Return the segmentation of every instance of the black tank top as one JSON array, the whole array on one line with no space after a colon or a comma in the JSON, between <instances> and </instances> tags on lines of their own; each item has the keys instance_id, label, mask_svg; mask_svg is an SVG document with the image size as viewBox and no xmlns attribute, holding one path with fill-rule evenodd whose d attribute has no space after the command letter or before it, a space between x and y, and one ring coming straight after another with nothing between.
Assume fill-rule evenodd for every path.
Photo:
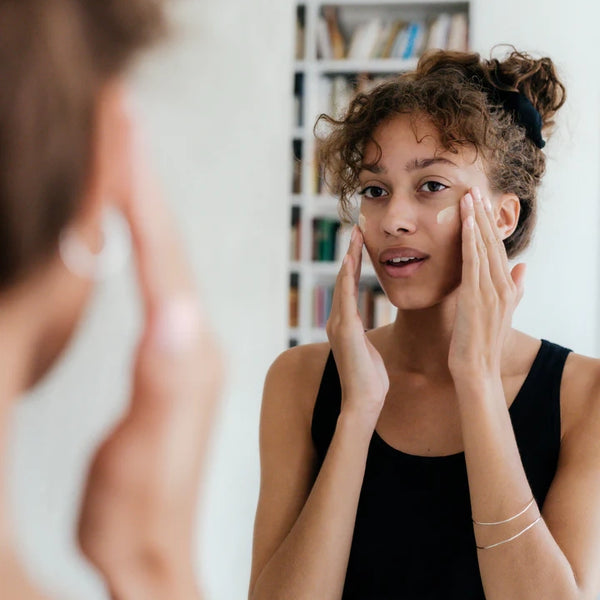
<instances>
[{"instance_id":1,"label":"black tank top","mask_svg":"<svg viewBox=\"0 0 600 600\"><path fill-rule=\"evenodd\" d=\"M473 528L466 466L464 453L433 457L425 457L405 453L389 446L375 431L370 443L346 576L343 600L485 600L478 564ZM524 469L540 510L556 471L560 445L560 386L563 368L570 350L542 339L541 346L529 372L509 411ZM313 412L312 437L321 466L334 433L341 404L341 387L335 361L330 351Z\"/></svg>"}]
</instances>

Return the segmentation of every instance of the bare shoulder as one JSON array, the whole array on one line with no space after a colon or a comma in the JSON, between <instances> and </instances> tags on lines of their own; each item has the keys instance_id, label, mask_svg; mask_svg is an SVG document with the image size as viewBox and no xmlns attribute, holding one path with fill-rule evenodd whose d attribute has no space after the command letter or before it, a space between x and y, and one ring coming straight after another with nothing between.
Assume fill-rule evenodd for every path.
<instances>
[{"instance_id":1,"label":"bare shoulder","mask_svg":"<svg viewBox=\"0 0 600 600\"><path fill-rule=\"evenodd\" d=\"M328 343L318 343L298 346L289 349L281 353L272 364L266 376L263 402L274 402L287 404L286 408L300 411L304 415L311 415L330 347Z\"/></svg>"},{"instance_id":2,"label":"bare shoulder","mask_svg":"<svg viewBox=\"0 0 600 600\"><path fill-rule=\"evenodd\" d=\"M600 360L598 359L571 352L565 364L561 385L561 413L563 442L569 442L585 433L594 433L600 440Z\"/></svg>"}]
</instances>

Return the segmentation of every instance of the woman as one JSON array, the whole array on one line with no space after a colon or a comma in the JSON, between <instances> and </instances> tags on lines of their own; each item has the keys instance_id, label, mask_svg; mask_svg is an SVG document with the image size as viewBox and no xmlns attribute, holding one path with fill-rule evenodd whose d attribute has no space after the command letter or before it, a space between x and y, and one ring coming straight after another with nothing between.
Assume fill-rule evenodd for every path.
<instances>
[{"instance_id":1,"label":"woman","mask_svg":"<svg viewBox=\"0 0 600 600\"><path fill-rule=\"evenodd\" d=\"M212 337L199 309L191 271L147 164L127 101L127 87L122 77L133 56L159 36L165 27L159 3L142 0L43 0L0 0L0 68L2 83L0 94L0 324L0 437L4 454L10 437L11 409L20 396L40 379L55 362L71 336L90 297L95 282L115 262L107 261L115 247L104 225L104 214L115 209L125 215L131 231L145 319L133 369L130 409L100 446L90 471L80 518L79 539L84 552L101 573L113 599L198 599L200 595L193 568L192 536L199 475L210 419L220 385L220 363ZM0 575L2 598L24 600L45 597L28 578L17 554L5 483L0 490Z\"/></svg>"},{"instance_id":2,"label":"woman","mask_svg":"<svg viewBox=\"0 0 600 600\"><path fill-rule=\"evenodd\" d=\"M277 358L266 378L261 423L262 482L255 527L254 558L250 596L254 599L286 597L364 599L594 599L600 588L600 477L600 362L512 329L511 319L524 290L524 263L510 268L507 261L527 246L534 228L537 189L545 168L544 139L565 96L550 58L536 60L515 50L503 60L483 60L476 54L438 52L424 56L415 70L356 97L342 120L328 118L322 156L329 178L347 211L352 194L360 193L360 218L338 277L327 331L330 343L293 348ZM399 310L394 324L364 333L356 306L363 244L388 297Z\"/></svg>"}]
</instances>

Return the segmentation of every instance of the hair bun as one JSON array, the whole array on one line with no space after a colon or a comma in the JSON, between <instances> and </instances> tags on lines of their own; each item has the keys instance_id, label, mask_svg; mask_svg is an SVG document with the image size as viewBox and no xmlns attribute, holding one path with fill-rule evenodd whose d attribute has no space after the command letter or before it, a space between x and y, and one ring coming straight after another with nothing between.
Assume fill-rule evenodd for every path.
<instances>
[{"instance_id":1,"label":"hair bun","mask_svg":"<svg viewBox=\"0 0 600 600\"><path fill-rule=\"evenodd\" d=\"M490 86L505 92L518 92L524 95L539 113L542 121L542 129L550 133L551 129L554 124L554 116L558 109L563 106L566 99L566 89L557 76L555 65L552 60L547 57L537 59L524 52L517 51L513 46L512 52L502 61L495 58L483 62L484 72Z\"/></svg>"}]
</instances>

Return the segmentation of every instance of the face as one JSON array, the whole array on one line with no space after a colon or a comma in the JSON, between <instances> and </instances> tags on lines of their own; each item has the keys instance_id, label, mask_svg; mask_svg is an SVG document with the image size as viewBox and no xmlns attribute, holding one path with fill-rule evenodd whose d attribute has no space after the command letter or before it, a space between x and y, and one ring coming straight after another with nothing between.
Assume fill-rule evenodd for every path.
<instances>
[{"instance_id":1,"label":"face","mask_svg":"<svg viewBox=\"0 0 600 600\"><path fill-rule=\"evenodd\" d=\"M367 249L380 282L391 302L400 309L423 309L439 303L456 289L460 282L462 269L459 201L472 186L478 186L485 197L492 198L487 178L474 150L465 149L456 154L443 150L436 129L424 119L412 121L408 115L398 115L380 125L372 136L381 148L381 159L375 164L378 148L371 142L365 149L364 167L360 174L361 213L359 221Z\"/></svg>"}]
</instances>

